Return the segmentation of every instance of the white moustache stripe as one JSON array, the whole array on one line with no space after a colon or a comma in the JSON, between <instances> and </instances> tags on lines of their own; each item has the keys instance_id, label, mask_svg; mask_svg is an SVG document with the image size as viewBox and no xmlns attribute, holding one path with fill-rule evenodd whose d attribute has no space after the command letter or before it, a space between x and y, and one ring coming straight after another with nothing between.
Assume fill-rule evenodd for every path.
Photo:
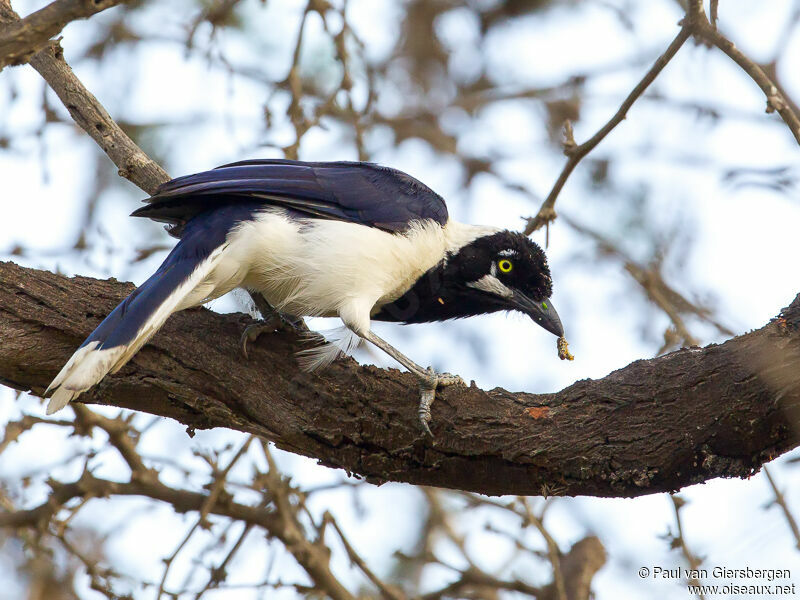
<instances>
[{"instance_id":1,"label":"white moustache stripe","mask_svg":"<svg viewBox=\"0 0 800 600\"><path fill-rule=\"evenodd\" d=\"M490 274L484 276L480 279L476 281L467 283L467 286L506 298L509 298L513 296L513 292L496 277Z\"/></svg>"}]
</instances>

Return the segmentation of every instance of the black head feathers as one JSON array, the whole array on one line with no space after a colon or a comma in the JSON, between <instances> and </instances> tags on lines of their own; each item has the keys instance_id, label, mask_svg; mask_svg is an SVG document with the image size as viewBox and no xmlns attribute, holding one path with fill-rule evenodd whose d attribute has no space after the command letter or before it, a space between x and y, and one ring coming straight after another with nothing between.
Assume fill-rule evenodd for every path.
<instances>
[{"instance_id":1,"label":"black head feathers","mask_svg":"<svg viewBox=\"0 0 800 600\"><path fill-rule=\"evenodd\" d=\"M487 275L494 276L508 287L522 290L534 300L542 300L552 295L552 279L545 254L540 246L521 233L504 230L494 234L478 238L464 247L448 260L451 266L458 269L460 277L466 282L474 282Z\"/></svg>"},{"instance_id":2,"label":"black head feathers","mask_svg":"<svg viewBox=\"0 0 800 600\"><path fill-rule=\"evenodd\" d=\"M414 323L447 320L506 310L519 310L536 318L538 323L541 304L548 300L552 290L552 280L544 252L538 245L520 233L505 230L477 238L446 256L444 260L420 278L403 296L381 308L372 318L378 320Z\"/></svg>"}]
</instances>

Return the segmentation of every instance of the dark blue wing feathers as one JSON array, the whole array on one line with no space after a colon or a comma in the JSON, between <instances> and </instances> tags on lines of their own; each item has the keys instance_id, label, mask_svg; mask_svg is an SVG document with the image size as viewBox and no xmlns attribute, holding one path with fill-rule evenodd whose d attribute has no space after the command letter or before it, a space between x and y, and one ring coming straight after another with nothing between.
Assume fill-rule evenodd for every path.
<instances>
[{"instance_id":1,"label":"dark blue wing feathers","mask_svg":"<svg viewBox=\"0 0 800 600\"><path fill-rule=\"evenodd\" d=\"M237 223L250 218L257 212L260 206L252 203L229 206L199 214L184 228L181 240L173 249L155 273L116 307L81 345L82 348L92 342L99 342L97 349L103 349L126 345L133 341L143 326L167 299L215 249L224 243L229 232Z\"/></svg>"},{"instance_id":2,"label":"dark blue wing feathers","mask_svg":"<svg viewBox=\"0 0 800 600\"><path fill-rule=\"evenodd\" d=\"M265 206L284 207L306 217L342 220L366 225L393 232L406 231L413 221L432 220L443 226L448 220L447 208L443 199L419 181L397 170L364 162L302 162L276 159L246 161L222 166L210 171L178 178L162 185L147 205L132 214L174 224L178 235L182 226L200 212L222 205L259 201Z\"/></svg>"}]
</instances>

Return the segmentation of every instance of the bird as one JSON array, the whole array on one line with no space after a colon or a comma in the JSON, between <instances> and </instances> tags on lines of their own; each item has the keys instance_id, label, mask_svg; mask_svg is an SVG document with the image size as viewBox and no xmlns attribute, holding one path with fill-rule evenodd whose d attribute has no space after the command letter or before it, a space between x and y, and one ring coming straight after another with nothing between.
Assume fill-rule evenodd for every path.
<instances>
[{"instance_id":1,"label":"bird","mask_svg":"<svg viewBox=\"0 0 800 600\"><path fill-rule=\"evenodd\" d=\"M208 302L240 287L249 291L268 323L302 327L304 316L339 317L351 334L376 346L415 375L420 383L418 416L422 429L430 435L431 407L438 387L463 384L462 378L422 367L371 331L372 320L408 324L436 322L502 311L519 311L562 341L565 329L551 301L552 278L544 250L524 234L496 227L464 224L450 218L444 198L403 171L369 162L307 162L284 159L258 159L237 162L167 181L131 215L165 223L168 233L179 240L155 273L124 299L98 326L68 360L43 395L51 395L46 413L52 414L120 368L158 331L172 313ZM252 336L252 331L244 331L242 348Z\"/></svg>"}]
</instances>

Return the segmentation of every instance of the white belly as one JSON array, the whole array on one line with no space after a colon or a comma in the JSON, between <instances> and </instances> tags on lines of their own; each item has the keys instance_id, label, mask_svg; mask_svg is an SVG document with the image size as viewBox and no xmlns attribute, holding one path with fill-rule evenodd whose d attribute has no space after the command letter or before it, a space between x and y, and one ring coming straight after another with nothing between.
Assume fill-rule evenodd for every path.
<instances>
[{"instance_id":1,"label":"white belly","mask_svg":"<svg viewBox=\"0 0 800 600\"><path fill-rule=\"evenodd\" d=\"M254 221L242 223L228 238L229 244L225 263L247 266L237 285L260 292L272 306L283 312L298 316L341 316L346 324L361 328L369 326L369 314L373 308L397 299L411 287L417 279L443 259L448 250L461 247L467 241L493 230L450 222L444 228L432 221L421 222L402 234L394 234L363 225L333 220L311 219L301 221L287 217L281 210L266 210Z\"/></svg>"}]
</instances>

